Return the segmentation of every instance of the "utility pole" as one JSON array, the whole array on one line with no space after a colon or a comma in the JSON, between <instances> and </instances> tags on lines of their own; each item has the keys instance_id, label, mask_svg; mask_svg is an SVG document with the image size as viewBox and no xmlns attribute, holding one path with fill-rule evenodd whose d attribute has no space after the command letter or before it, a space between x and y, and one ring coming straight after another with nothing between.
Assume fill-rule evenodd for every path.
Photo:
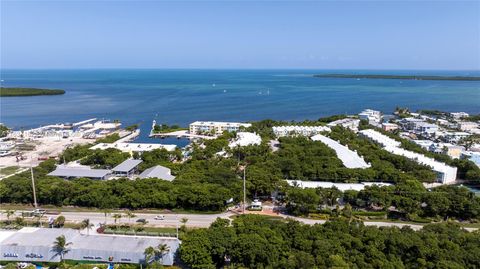
<instances>
[{"instance_id":1,"label":"utility pole","mask_svg":"<svg viewBox=\"0 0 480 269\"><path fill-rule=\"evenodd\" d=\"M245 214L246 200L246 166L245 164L243 171L243 214Z\"/></svg>"},{"instance_id":2,"label":"utility pole","mask_svg":"<svg viewBox=\"0 0 480 269\"><path fill-rule=\"evenodd\" d=\"M178 219L178 214L174 215L176 216L176 238L178 239L179 238L179 234Z\"/></svg>"},{"instance_id":3,"label":"utility pole","mask_svg":"<svg viewBox=\"0 0 480 269\"><path fill-rule=\"evenodd\" d=\"M33 168L32 164L33 160L33 155L32 157L30 168L31 172L32 187L33 189L34 207L37 208L38 206L36 196L36 191L34 179Z\"/></svg>"}]
</instances>

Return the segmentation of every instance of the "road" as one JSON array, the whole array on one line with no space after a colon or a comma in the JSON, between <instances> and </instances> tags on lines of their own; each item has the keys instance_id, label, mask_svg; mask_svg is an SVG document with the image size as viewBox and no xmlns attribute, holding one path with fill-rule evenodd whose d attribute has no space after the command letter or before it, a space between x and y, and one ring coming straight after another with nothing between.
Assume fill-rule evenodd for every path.
<instances>
[{"instance_id":1,"label":"road","mask_svg":"<svg viewBox=\"0 0 480 269\"><path fill-rule=\"evenodd\" d=\"M123 213L122 218L117 221L117 223L134 223L139 219L144 219L148 221L148 226L157 227L174 227L182 225L179 221L183 218L188 218L187 227L207 227L218 218L223 218L227 219L238 214L231 212L225 212L218 214L163 214L164 218L163 220L157 220L153 219L159 214L143 213L135 213L136 217L129 220ZM67 222L80 222L85 219L89 219L96 226L100 223L114 224L116 220L112 217L113 213L105 215L104 213L98 212L63 212L60 214L65 217ZM422 229L423 225L417 224L412 224L393 222L371 222L367 221L363 223L368 226L385 227L399 227L410 226L413 230L418 230ZM326 222L325 220L315 220L296 217L280 214L279 217L286 218L291 218L310 225L317 224L322 224ZM45 222L50 217L56 218L59 215L52 215L46 214L44 218ZM6 220L6 214L0 214L0 220ZM477 230L476 228L464 228L470 231ZM10 218L14 218L12 215Z\"/></svg>"}]
</instances>

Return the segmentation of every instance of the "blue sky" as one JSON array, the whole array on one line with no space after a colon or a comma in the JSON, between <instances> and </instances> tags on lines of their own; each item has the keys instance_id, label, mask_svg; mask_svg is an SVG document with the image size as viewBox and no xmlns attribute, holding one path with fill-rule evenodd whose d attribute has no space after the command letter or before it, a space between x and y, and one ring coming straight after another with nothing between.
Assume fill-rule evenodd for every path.
<instances>
[{"instance_id":1,"label":"blue sky","mask_svg":"<svg viewBox=\"0 0 480 269\"><path fill-rule=\"evenodd\" d=\"M301 68L324 69L480 69L480 1L238 1L48 1L1 1L1 68Z\"/></svg>"}]
</instances>

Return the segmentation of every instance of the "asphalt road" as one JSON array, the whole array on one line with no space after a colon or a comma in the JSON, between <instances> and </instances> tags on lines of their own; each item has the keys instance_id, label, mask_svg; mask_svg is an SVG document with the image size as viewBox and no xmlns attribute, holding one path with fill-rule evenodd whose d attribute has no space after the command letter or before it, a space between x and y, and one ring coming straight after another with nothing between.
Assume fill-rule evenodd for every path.
<instances>
[{"instance_id":1,"label":"asphalt road","mask_svg":"<svg viewBox=\"0 0 480 269\"><path fill-rule=\"evenodd\" d=\"M161 214L165 217L163 220L157 220L153 219L159 214L139 213L135 213L136 217L129 219L122 213L122 218L117 221L117 223L134 223L139 219L144 219L148 222L147 226L160 227L174 227L182 225L180 221L183 218L188 218L187 227L207 227L218 218L225 218L227 219L237 214L230 212L226 212L218 214ZM67 222L80 222L85 219L89 219L95 226L106 221L109 225L115 223L115 219L112 217L113 213L106 216L104 213L96 212L62 212L61 215L65 216ZM409 226L415 230L419 230L423 227L422 225L390 222L367 222L369 221L363 223L368 226L387 227L400 227ZM317 224L321 224L327 222L324 220L315 220L289 216L280 214L279 217L287 218L291 218L310 225ZM46 214L43 221L47 221L49 217L55 218L59 215L52 215ZM0 219L5 220L7 216L2 212ZM476 230L476 228L464 228L470 231ZM12 215L10 219L14 218Z\"/></svg>"}]
</instances>

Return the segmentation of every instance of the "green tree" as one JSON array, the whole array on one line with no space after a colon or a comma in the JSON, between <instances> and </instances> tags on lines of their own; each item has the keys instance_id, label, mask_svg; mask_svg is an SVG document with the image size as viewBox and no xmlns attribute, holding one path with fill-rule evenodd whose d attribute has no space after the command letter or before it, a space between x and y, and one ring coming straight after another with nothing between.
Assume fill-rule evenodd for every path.
<instances>
[{"instance_id":1,"label":"green tree","mask_svg":"<svg viewBox=\"0 0 480 269\"><path fill-rule=\"evenodd\" d=\"M70 250L68 247L73 244L71 242L67 242L66 237L63 235L61 235L56 238L53 245L53 251L56 253L54 254L60 256L60 259L63 264L64 262L64 257Z\"/></svg>"}]
</instances>

